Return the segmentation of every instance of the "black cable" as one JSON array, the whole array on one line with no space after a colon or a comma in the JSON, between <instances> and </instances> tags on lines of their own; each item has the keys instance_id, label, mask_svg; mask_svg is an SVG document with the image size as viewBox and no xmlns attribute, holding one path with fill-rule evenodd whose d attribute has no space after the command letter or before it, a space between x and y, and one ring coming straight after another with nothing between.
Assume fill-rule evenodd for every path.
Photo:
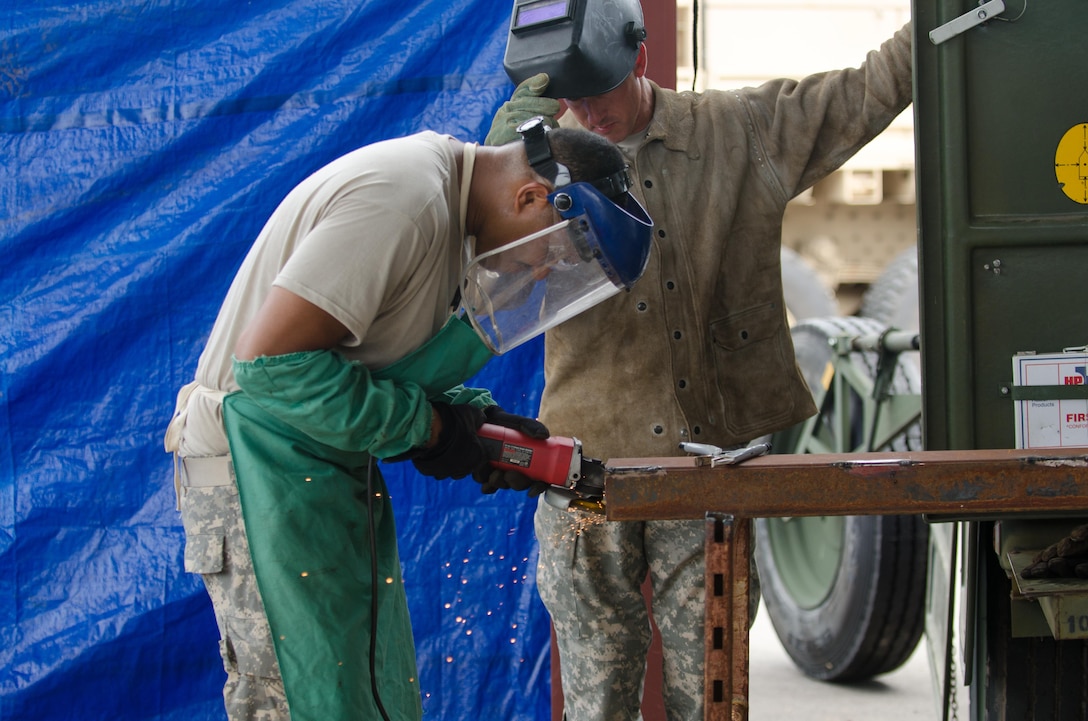
<instances>
[{"instance_id":1,"label":"black cable","mask_svg":"<svg viewBox=\"0 0 1088 721\"><path fill-rule=\"evenodd\" d=\"M1022 18L1026 11L1028 3L1028 0L1024 0L1024 5L1020 13L1016 17L1012 18L1007 18L999 16L995 16L994 19L1006 22L1012 23L1016 22Z\"/></svg>"},{"instance_id":2,"label":"black cable","mask_svg":"<svg viewBox=\"0 0 1088 721\"><path fill-rule=\"evenodd\" d=\"M374 467L374 460L372 456L368 461L367 480L367 506L369 545L371 557L371 581L372 585L370 631L369 662L372 697L384 721L391 721L382 703L377 683L376 670L376 645L378 606L378 562L376 537L374 523L372 475Z\"/></svg>"},{"instance_id":3,"label":"black cable","mask_svg":"<svg viewBox=\"0 0 1088 721\"><path fill-rule=\"evenodd\" d=\"M696 82L698 71L699 62L698 57L698 21L699 7L698 0L692 0L692 54L693 66L692 91L696 92Z\"/></svg>"}]
</instances>

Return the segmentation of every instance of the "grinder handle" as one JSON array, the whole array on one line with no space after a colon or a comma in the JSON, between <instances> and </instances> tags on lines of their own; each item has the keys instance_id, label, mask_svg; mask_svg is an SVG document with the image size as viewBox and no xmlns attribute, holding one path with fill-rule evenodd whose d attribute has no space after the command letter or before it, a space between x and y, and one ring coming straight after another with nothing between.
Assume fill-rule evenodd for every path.
<instances>
[{"instance_id":1,"label":"grinder handle","mask_svg":"<svg viewBox=\"0 0 1088 721\"><path fill-rule=\"evenodd\" d=\"M518 471L533 480L559 486L566 486L575 460L574 456L576 452L580 454L580 444L573 438L551 436L545 439L535 439L508 427L485 423L477 431L492 466L502 469Z\"/></svg>"}]
</instances>

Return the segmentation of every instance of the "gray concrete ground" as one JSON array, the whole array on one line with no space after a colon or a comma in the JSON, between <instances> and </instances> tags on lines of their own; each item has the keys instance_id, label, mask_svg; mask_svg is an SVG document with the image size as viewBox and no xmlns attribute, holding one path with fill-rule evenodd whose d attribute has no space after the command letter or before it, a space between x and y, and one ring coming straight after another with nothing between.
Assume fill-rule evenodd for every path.
<instances>
[{"instance_id":1,"label":"gray concrete ground","mask_svg":"<svg viewBox=\"0 0 1088 721\"><path fill-rule=\"evenodd\" d=\"M792 662L778 640L765 609L761 607L750 633L750 672L749 721L927 721L941 718L932 688L924 638L906 664L895 671L864 683L848 685L830 684L814 680L802 673Z\"/></svg>"}]
</instances>

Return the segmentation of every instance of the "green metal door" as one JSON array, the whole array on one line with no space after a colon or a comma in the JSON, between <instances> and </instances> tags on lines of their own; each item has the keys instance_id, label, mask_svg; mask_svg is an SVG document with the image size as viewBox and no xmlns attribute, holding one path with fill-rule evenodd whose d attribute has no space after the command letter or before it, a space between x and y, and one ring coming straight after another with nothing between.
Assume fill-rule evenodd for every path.
<instances>
[{"instance_id":1,"label":"green metal door","mask_svg":"<svg viewBox=\"0 0 1088 721\"><path fill-rule=\"evenodd\" d=\"M915 90L925 445L929 450L1013 447L1012 355L1025 351L1052 352L1088 343L1088 0L1013 0L978 3L971 0L915 0ZM947 695L952 679L969 682L972 719L1026 719L1073 718L1072 686L1083 692L1086 675L1084 642L1011 639L1007 625L1010 586L992 551L992 521L939 532L931 555L930 604L927 635L938 670L939 689ZM966 578L965 593L956 609L938 590L954 588ZM952 539L959 538L964 561L957 570ZM955 644L947 635L960 619Z\"/></svg>"},{"instance_id":2,"label":"green metal door","mask_svg":"<svg viewBox=\"0 0 1088 721\"><path fill-rule=\"evenodd\" d=\"M920 251L926 439L929 450L1013 447L1013 409L1004 390L1011 381L1011 356L1020 350L1054 351L1088 342L1088 34L1088 3L1084 0L1009 0L1004 12L935 46L928 38L929 31L961 15L978 11L970 0L918 0L915 10L916 52L916 127L918 160Z\"/></svg>"}]
</instances>

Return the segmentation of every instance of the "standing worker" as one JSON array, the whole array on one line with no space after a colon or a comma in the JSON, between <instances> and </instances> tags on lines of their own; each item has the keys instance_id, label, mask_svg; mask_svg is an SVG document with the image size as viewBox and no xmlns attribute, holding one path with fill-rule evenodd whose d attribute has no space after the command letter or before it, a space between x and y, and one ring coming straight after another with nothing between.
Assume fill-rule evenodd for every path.
<instances>
[{"instance_id":1,"label":"standing worker","mask_svg":"<svg viewBox=\"0 0 1088 721\"><path fill-rule=\"evenodd\" d=\"M600 296L630 285L644 266L651 223L627 192L624 159L611 143L582 130L551 131L538 122L522 127L524 143L488 149L430 132L374 144L345 155L319 170L291 191L263 228L230 287L196 370L196 380L182 389L165 444L175 455L179 503L186 535L185 570L201 573L215 609L227 679L223 695L230 720L305 721L414 720L422 716L413 642L389 496L373 459L410 458L420 472L436 478L473 476L489 493L496 487L528 488L528 478L492 472L475 430L486 420L543 439L549 432L538 421L502 412L487 391L461 386L494 355L540 333L558 318L591 302L578 294L590 288ZM553 288L551 272L575 283Z\"/></svg>"},{"instance_id":2,"label":"standing worker","mask_svg":"<svg viewBox=\"0 0 1088 721\"><path fill-rule=\"evenodd\" d=\"M516 1L506 55L507 72L520 85L495 116L486 143L500 146L514 139L512 130L526 115L560 116L560 125L586 128L618 144L631 166L635 191L656 223L648 269L629 294L611 299L545 334L545 381L540 418L555 433L578 436L597 458L677 456L680 442L698 442L729 448L788 427L816 413L810 393L796 365L783 295L780 255L783 214L789 200L831 173L886 127L912 100L911 40L909 23L856 68L816 74L800 80L780 79L739 91L674 92L648 80L644 18L637 0L587 0L568 16L565 3ZM540 550L537 583L557 634L566 721L617 721L640 718L641 690L652 632L640 586L649 572L653 594L652 608L663 642L664 704L669 721L695 721L703 719L704 523L693 520L581 524L575 514L539 504L535 519ZM753 616L758 593L749 598Z\"/></svg>"}]
</instances>

